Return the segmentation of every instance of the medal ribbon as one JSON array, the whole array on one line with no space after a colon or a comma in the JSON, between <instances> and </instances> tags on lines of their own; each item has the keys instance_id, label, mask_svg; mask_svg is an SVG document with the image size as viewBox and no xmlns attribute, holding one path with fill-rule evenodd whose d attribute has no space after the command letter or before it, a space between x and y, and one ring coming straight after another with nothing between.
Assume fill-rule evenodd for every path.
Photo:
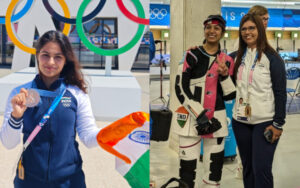
<instances>
[{"instance_id":1,"label":"medal ribbon","mask_svg":"<svg viewBox=\"0 0 300 188\"><path fill-rule=\"evenodd\" d=\"M58 92L54 92L44 90L36 89L41 96L44 96L53 97L55 94L56 96L54 100L51 105L46 114L45 113L39 123L31 133L24 144L23 149L23 153L25 150L42 128L50 117L50 116L57 106L58 105L66 90L66 87L64 83L62 82ZM33 87L36 87L35 82L33 82ZM58 96L57 94L58 93Z\"/></svg>"}]
</instances>

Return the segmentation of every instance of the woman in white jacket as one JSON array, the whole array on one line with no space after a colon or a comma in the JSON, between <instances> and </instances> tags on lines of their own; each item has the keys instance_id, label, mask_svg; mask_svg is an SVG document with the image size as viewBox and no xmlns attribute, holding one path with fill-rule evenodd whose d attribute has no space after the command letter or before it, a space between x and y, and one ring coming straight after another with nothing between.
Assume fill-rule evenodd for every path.
<instances>
[{"instance_id":1,"label":"woman in white jacket","mask_svg":"<svg viewBox=\"0 0 300 188\"><path fill-rule=\"evenodd\" d=\"M285 67L283 61L274 49L268 43L264 26L260 17L252 14L246 14L241 21L239 31L239 38L240 42L238 51L232 55L235 60L234 76L236 80L236 100L243 99L242 103L235 103L233 111L233 118L232 123L243 166L243 178L245 188L273 188L272 164L275 151L278 141L282 132L282 127L285 123L286 83ZM268 142L263 134L268 132L272 134Z\"/></svg>"}]
</instances>

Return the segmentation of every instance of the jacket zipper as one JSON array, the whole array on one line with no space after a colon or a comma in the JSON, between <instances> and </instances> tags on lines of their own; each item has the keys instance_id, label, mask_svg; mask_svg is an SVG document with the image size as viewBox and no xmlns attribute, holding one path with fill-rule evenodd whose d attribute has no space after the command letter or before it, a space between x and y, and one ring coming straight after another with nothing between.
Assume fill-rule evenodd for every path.
<instances>
[{"instance_id":1,"label":"jacket zipper","mask_svg":"<svg viewBox=\"0 0 300 188\"><path fill-rule=\"evenodd\" d=\"M52 144L51 129L51 122L49 117L47 124L48 122L48 131L47 129L50 138L49 145L48 161L47 166L48 167L47 172L47 181L49 181L50 164L51 155L52 151ZM52 104L52 102L50 99L50 104Z\"/></svg>"},{"instance_id":2,"label":"jacket zipper","mask_svg":"<svg viewBox=\"0 0 300 188\"><path fill-rule=\"evenodd\" d=\"M48 158L48 164L47 168L48 166L47 175L47 181L49 181L49 177L50 165L50 161L52 149L52 145L50 141L49 151Z\"/></svg>"}]
</instances>

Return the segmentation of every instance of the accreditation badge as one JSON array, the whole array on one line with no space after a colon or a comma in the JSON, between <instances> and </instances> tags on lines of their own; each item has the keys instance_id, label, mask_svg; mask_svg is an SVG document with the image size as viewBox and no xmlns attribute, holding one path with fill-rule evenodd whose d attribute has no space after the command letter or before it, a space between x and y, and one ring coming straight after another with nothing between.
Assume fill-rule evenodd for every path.
<instances>
[{"instance_id":1,"label":"accreditation badge","mask_svg":"<svg viewBox=\"0 0 300 188\"><path fill-rule=\"evenodd\" d=\"M245 111L245 116L250 118L251 116L251 108L250 104L246 104Z\"/></svg>"},{"instance_id":2,"label":"accreditation badge","mask_svg":"<svg viewBox=\"0 0 300 188\"><path fill-rule=\"evenodd\" d=\"M182 106L180 107L175 111L177 114L177 121L178 125L182 128L184 127L188 119L189 114L187 110Z\"/></svg>"},{"instance_id":3,"label":"accreditation badge","mask_svg":"<svg viewBox=\"0 0 300 188\"><path fill-rule=\"evenodd\" d=\"M244 103L242 98L240 98L239 102L238 102L236 111L237 115L237 120L248 121L250 120L251 114L251 109L250 104L246 103Z\"/></svg>"}]
</instances>

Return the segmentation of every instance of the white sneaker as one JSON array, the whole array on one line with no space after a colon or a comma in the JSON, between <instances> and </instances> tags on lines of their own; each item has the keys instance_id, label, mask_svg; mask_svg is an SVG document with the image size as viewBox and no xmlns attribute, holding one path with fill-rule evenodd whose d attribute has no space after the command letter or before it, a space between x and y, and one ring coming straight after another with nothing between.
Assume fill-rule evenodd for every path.
<instances>
[{"instance_id":1,"label":"white sneaker","mask_svg":"<svg viewBox=\"0 0 300 188\"><path fill-rule=\"evenodd\" d=\"M218 182L216 185L216 182L212 182L214 183L206 181L203 179L202 182L201 186L199 187L204 188L220 188L220 184Z\"/></svg>"},{"instance_id":2,"label":"white sneaker","mask_svg":"<svg viewBox=\"0 0 300 188\"><path fill-rule=\"evenodd\" d=\"M243 169L242 168L238 168L236 169L235 178L238 179L243 179Z\"/></svg>"}]
</instances>

